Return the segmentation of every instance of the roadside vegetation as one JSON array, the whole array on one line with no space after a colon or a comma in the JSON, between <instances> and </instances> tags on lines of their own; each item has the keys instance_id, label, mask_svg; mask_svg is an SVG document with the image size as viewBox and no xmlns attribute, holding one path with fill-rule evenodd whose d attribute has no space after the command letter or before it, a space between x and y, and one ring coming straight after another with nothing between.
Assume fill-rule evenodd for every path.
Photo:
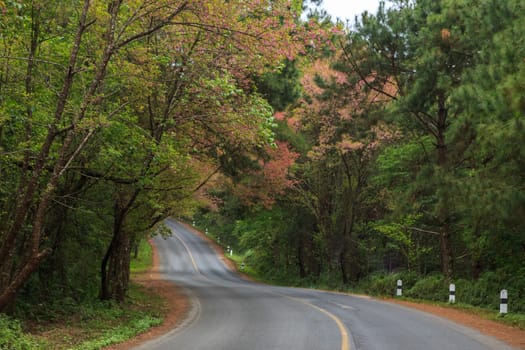
<instances>
[{"instance_id":1,"label":"roadside vegetation","mask_svg":"<svg viewBox=\"0 0 525 350\"><path fill-rule=\"evenodd\" d=\"M93 350L109 345L127 340L161 323L165 313L164 301L152 291L143 286L132 282L126 300L122 303L107 301L101 301L96 298L79 302L72 300L63 300L59 303L35 305L29 301L19 307L13 317L0 315L0 349L12 350L47 349ZM146 271L151 268L151 246L145 241L140 247L137 258L131 260L132 275Z\"/></svg>"}]
</instances>

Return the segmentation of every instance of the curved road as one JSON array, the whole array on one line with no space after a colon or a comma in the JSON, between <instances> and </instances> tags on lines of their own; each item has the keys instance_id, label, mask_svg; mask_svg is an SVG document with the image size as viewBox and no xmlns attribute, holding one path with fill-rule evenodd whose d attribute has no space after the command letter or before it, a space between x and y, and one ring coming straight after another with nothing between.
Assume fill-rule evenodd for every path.
<instances>
[{"instance_id":1,"label":"curved road","mask_svg":"<svg viewBox=\"0 0 525 350\"><path fill-rule=\"evenodd\" d=\"M135 349L222 350L265 350L269 349L298 350L397 350L486 350L490 349L507 350L513 349L493 338L446 320L414 310L368 298L313 290L270 286L245 281L226 267L206 242L176 221L170 220L166 222L174 235L167 239L157 237L155 241L159 254L161 271L166 279L174 281L186 290L191 297L192 309L186 321L176 329L158 338L143 344Z\"/></svg>"}]
</instances>

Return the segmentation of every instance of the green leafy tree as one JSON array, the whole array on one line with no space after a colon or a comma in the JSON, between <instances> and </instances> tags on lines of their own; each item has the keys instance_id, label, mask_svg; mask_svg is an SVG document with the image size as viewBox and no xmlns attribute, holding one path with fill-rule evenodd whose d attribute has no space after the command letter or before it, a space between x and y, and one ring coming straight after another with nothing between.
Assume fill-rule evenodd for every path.
<instances>
[{"instance_id":1,"label":"green leafy tree","mask_svg":"<svg viewBox=\"0 0 525 350\"><path fill-rule=\"evenodd\" d=\"M419 209L428 220L428 226L440 234L442 272L450 279L453 273L454 242L458 232L452 191L458 165L461 161L460 155L469 146L468 142L461 144L450 139L450 130L459 127L458 117L459 107L451 102L451 96L461 83L461 77L465 69L473 65L472 55L475 51L461 32L457 10L463 7L465 3L455 4L445 1L418 1L414 3L397 1L388 9L382 6L376 16L366 16L343 44L342 68L356 71L367 88L380 94L391 100L392 115L406 128L432 137L434 146L433 156L425 167L426 176L422 178L421 193L428 193Z\"/></svg>"},{"instance_id":2,"label":"green leafy tree","mask_svg":"<svg viewBox=\"0 0 525 350\"><path fill-rule=\"evenodd\" d=\"M102 297L121 300L126 291L129 272L129 246L137 235L180 208L176 203L189 196L197 179L190 160L195 154L205 154L209 161L231 150L263 147L271 138L271 112L266 102L249 91L250 77L297 53L302 43L292 33L296 11L283 2L275 2L270 9L263 4L216 3L155 0L141 1L86 1L74 3L32 1L25 3L7 2L3 8L1 41L0 162L2 175L0 221L0 312L10 306L20 289L55 247L51 242L60 241L65 235L61 228L71 229L67 210L60 214L57 204L70 209L89 208L101 221L100 227L109 227L110 237L97 233L94 237L109 241L105 256L101 258ZM100 207L84 205L87 198L98 199ZM152 216L142 225L140 212ZM107 199L91 191L106 191ZM260 31L263 23L272 30Z\"/></svg>"},{"instance_id":3,"label":"green leafy tree","mask_svg":"<svg viewBox=\"0 0 525 350\"><path fill-rule=\"evenodd\" d=\"M477 277L484 271L505 268L520 268L523 257L523 223L518 219L522 216L524 205L523 169L524 150L518 146L523 140L524 105L522 96L525 52L522 47L513 43L523 41L523 12L525 4L521 1L510 1L496 4L486 2L478 3L474 18L468 9L469 2L459 9L463 22L463 31L478 47L473 59L476 64L464 74L462 87L451 97L460 106L459 113L462 123L469 129L471 146L463 156L464 164L460 186L456 187L460 204L461 221L464 228L464 239L469 250L472 274ZM457 139L464 142L465 128L457 128L452 135Z\"/></svg>"},{"instance_id":4,"label":"green leafy tree","mask_svg":"<svg viewBox=\"0 0 525 350\"><path fill-rule=\"evenodd\" d=\"M298 64L294 61L286 60L276 72L266 73L257 80L257 84L258 90L275 110L280 111L284 111L287 106L295 102L300 96L301 91L299 83L299 71L296 65Z\"/></svg>"}]
</instances>

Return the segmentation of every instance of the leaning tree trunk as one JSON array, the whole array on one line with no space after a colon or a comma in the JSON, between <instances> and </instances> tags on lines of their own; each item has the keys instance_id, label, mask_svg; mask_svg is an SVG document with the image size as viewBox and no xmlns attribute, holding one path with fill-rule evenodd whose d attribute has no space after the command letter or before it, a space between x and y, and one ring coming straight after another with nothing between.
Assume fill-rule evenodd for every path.
<instances>
[{"instance_id":1,"label":"leaning tree trunk","mask_svg":"<svg viewBox=\"0 0 525 350\"><path fill-rule=\"evenodd\" d=\"M29 221L28 217L37 195L46 163L49 158L50 151L57 133L57 128L62 119L73 82L73 78L77 61L77 56L83 34L87 27L87 13L90 7L90 2L86 0L84 4L72 49L70 53L68 67L59 97L53 119L48 128L46 137L36 158L31 174L24 177L18 192L18 198L0 245L0 313L12 304L18 292L43 259L50 253L50 249L42 249L40 245L42 230L48 206L58 181L66 166L65 153L69 148L67 144L62 144L59 160L54 167L53 174L42 192L41 198L37 205L34 217L30 219L32 228L30 241L27 245L25 257L20 259L16 253L17 245L23 234L23 227ZM28 69L26 79L26 93L32 92L33 57L34 52L30 52ZM35 41L31 45L31 50L35 50L38 46ZM33 27L33 36L38 35ZM22 167L27 171L27 164Z\"/></svg>"}]
</instances>

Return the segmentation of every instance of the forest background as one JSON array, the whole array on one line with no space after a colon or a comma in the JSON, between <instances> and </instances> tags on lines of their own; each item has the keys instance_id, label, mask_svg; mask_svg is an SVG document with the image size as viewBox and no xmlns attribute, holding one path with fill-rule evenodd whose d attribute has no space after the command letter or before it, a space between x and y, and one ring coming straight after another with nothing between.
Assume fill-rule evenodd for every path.
<instances>
[{"instance_id":1,"label":"forest background","mask_svg":"<svg viewBox=\"0 0 525 350\"><path fill-rule=\"evenodd\" d=\"M497 308L500 289L508 288L513 312L525 312L525 195L524 182L525 98L525 4L524 0L392 1L373 14L365 13L355 22L334 23L321 11L313 10L305 21L302 1L207 1L155 0L3 1L0 9L0 312L24 319L77 310L77 306L99 300L112 305L124 304L130 291L130 263L142 241L163 229L162 221L170 216L194 222L237 253L248 269L261 278L282 283L359 290L373 294L393 294L396 279L403 279L407 296L446 301L448 282L457 284L457 298L474 305Z\"/></svg>"}]
</instances>

